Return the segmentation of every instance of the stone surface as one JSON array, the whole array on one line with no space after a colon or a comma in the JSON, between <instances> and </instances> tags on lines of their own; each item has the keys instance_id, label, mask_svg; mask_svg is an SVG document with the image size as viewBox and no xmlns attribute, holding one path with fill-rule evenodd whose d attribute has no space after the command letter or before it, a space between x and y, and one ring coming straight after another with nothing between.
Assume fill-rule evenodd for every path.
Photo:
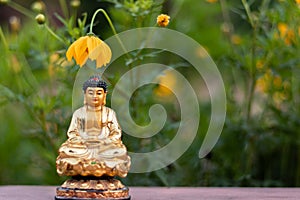
<instances>
[{"instance_id":1,"label":"stone surface","mask_svg":"<svg viewBox=\"0 0 300 200\"><path fill-rule=\"evenodd\" d=\"M296 200L300 199L300 188L224 188L202 187L197 188L195 187L174 187L170 188L164 187L129 187L129 193L131 196L131 200L170 200L168 199L177 200L203 200L201 199L210 200L278 200ZM53 200L56 193L56 186L0 186L0 200Z\"/></svg>"}]
</instances>

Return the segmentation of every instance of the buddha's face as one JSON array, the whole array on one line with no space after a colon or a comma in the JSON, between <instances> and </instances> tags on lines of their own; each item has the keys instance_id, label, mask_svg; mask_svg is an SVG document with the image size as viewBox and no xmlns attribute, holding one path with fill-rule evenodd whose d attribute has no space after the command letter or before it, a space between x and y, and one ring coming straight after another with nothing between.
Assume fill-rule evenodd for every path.
<instances>
[{"instance_id":1,"label":"buddha's face","mask_svg":"<svg viewBox=\"0 0 300 200\"><path fill-rule=\"evenodd\" d=\"M87 105L93 107L97 107L102 106L105 101L106 95L106 93L103 88L97 87L88 87L85 92L85 98Z\"/></svg>"}]
</instances>

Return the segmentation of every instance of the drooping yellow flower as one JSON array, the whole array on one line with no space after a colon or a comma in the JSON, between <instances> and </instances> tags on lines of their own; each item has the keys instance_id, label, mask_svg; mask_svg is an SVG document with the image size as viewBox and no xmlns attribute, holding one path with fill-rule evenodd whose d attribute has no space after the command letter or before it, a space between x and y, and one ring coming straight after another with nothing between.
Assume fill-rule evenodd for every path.
<instances>
[{"instance_id":1,"label":"drooping yellow flower","mask_svg":"<svg viewBox=\"0 0 300 200\"><path fill-rule=\"evenodd\" d=\"M162 27L164 27L168 26L170 18L171 17L165 14L160 14L157 18L157 24Z\"/></svg>"},{"instance_id":2,"label":"drooping yellow flower","mask_svg":"<svg viewBox=\"0 0 300 200\"><path fill-rule=\"evenodd\" d=\"M110 62L112 54L111 51L110 47L103 41L99 38L94 35L88 35L86 36L80 37L80 38L71 44L66 53L66 55L69 62L72 58L73 58L80 67L81 67L86 63L87 59L96 60L96 68L104 66Z\"/></svg>"}]
</instances>

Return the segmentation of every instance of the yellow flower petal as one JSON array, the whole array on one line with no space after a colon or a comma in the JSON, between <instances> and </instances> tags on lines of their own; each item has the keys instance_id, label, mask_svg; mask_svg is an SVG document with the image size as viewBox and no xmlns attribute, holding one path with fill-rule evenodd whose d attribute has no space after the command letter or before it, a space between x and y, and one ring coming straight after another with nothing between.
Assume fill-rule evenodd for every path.
<instances>
[{"instance_id":1,"label":"yellow flower petal","mask_svg":"<svg viewBox=\"0 0 300 200\"><path fill-rule=\"evenodd\" d=\"M89 52L92 52L102 41L98 38L94 36L90 36L89 38L88 36L87 43L87 47Z\"/></svg>"},{"instance_id":2,"label":"yellow flower petal","mask_svg":"<svg viewBox=\"0 0 300 200\"><path fill-rule=\"evenodd\" d=\"M80 39L76 41L75 48L74 47L75 51L75 55L74 57L77 63L82 63L82 59L86 59L85 58L84 56L88 54L87 49L87 37L89 36L85 36L85 37L78 38Z\"/></svg>"},{"instance_id":3,"label":"yellow flower petal","mask_svg":"<svg viewBox=\"0 0 300 200\"><path fill-rule=\"evenodd\" d=\"M96 65L97 69L99 67L105 66L110 62L112 54L110 49L108 45L105 42L101 41L101 45L100 43L89 55L89 58L92 60L96 60Z\"/></svg>"},{"instance_id":4,"label":"yellow flower petal","mask_svg":"<svg viewBox=\"0 0 300 200\"><path fill-rule=\"evenodd\" d=\"M74 47L74 42L68 49L66 53L67 60L70 61L71 61L72 58L75 52L74 49L75 45Z\"/></svg>"}]
</instances>

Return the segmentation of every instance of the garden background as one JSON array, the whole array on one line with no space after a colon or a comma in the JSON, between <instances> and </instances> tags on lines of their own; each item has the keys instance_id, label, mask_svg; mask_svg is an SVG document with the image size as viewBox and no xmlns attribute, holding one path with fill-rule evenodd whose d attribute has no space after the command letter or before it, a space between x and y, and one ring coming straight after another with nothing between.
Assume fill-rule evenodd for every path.
<instances>
[{"instance_id":1,"label":"garden background","mask_svg":"<svg viewBox=\"0 0 300 200\"><path fill-rule=\"evenodd\" d=\"M199 159L198 154L210 117L210 100L201 77L195 75L193 67L187 62L169 53L155 50L141 53L131 52L132 61L125 57L118 60L119 68L111 67L106 73L111 89L130 64L136 65L154 61L166 64L182 73L196 91L202 91L198 98L201 111L200 127L193 143L185 153L175 162L167 167L153 172L138 174L130 174L122 181L128 186L240 186L263 187L300 187L300 57L300 0L294 0L148 0L89 0L85 1L67 0L46 1L12 0L0 0L0 18L1 22L0 39L0 185L19 184L60 185L65 178L57 176L55 164L58 148L66 138L66 132L72 116L72 93L74 81L79 68L74 62L66 62L65 51L71 43L86 33L91 18L96 9L101 8L105 9L112 20L117 32L142 27L156 26L156 18L161 12L170 16L170 22L167 28L181 32L192 38L202 45L214 60L222 76L226 88L227 102L226 121L221 135L214 149L204 159ZM157 102L165 106L169 117L161 133L150 139L135 139L124 134L123 141L131 152L147 152L165 145L174 137L180 121L176 100L171 91L161 86L151 84L136 91L132 98L131 105L133 118L140 124L147 124L149 120L148 111L150 106ZM105 18L99 15L96 19L94 33L104 40L114 34ZM159 79L164 82L177 81L172 78L172 74L167 74ZM35 17L41 12L46 17L37 23ZM110 95L106 104L110 105Z\"/></svg>"}]
</instances>

